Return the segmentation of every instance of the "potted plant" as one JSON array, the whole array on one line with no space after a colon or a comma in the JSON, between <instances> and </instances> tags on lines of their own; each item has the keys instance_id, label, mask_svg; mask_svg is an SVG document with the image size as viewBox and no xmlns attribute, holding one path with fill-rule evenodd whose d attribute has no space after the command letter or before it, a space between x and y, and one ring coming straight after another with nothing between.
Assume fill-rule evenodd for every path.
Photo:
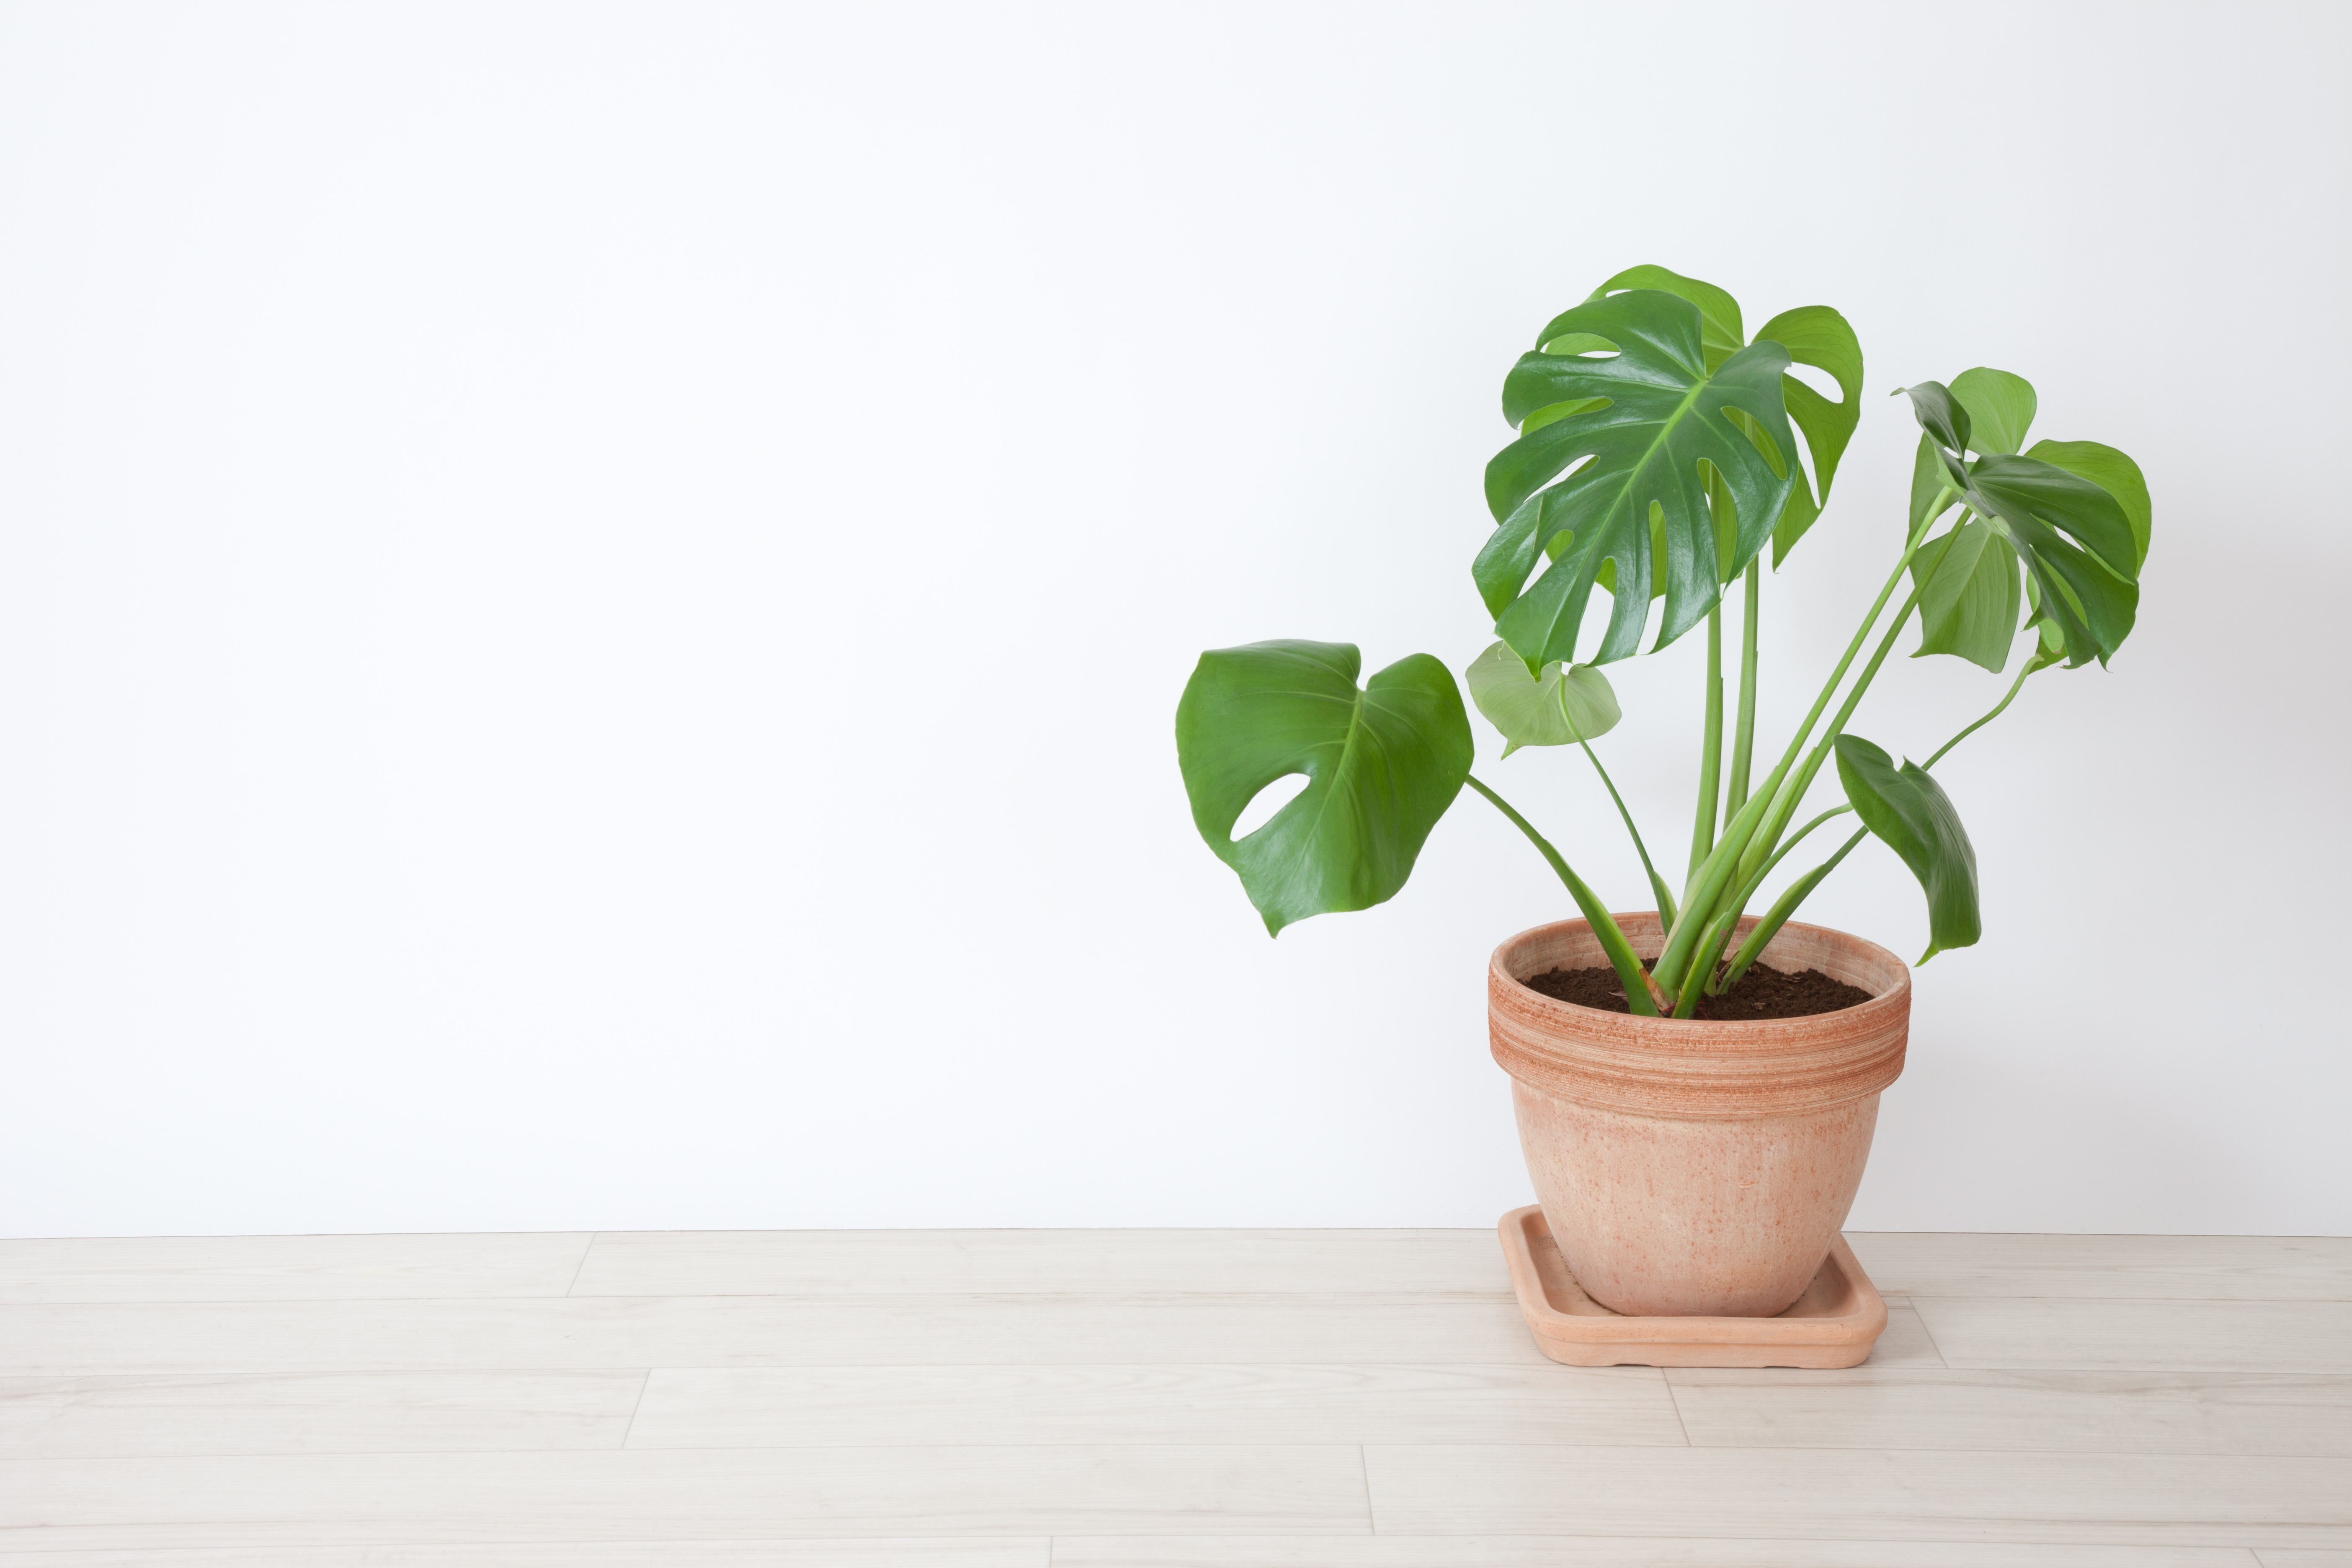
<instances>
[{"instance_id":1,"label":"potted plant","mask_svg":"<svg viewBox=\"0 0 2352 1568\"><path fill-rule=\"evenodd\" d=\"M1793 309L1744 336L1738 305L1723 289L1653 266L1620 273L1549 323L1505 378L1502 409L1515 434L1485 470L1494 530L1470 571L1498 638L1465 667L1469 697L1513 752L1570 745L1609 783L1594 744L1621 717L1601 666L1637 654L1654 600L1663 598L1653 653L1705 624L1706 658L1692 843L1678 889L1663 875L1612 784L1607 790L1648 874L1650 911L1613 915L1549 838L1472 769L1474 737L1454 674L1426 653L1401 658L1363 681L1353 645L1277 640L1203 653L1177 708L1178 755L1196 826L1275 932L1312 914L1369 908L1399 891L1432 827L1466 787L1508 818L1559 877L1580 916L1518 934L1496 949L1488 973L1493 1054L1511 1076L1522 1142L1550 1231L1579 1286L1617 1313L1764 1318L1790 1308L1822 1267L1859 1185L1881 1091L1902 1070L1910 973L1896 955L1859 938L1791 921L1806 897L1868 836L1894 849L1923 886L1931 936L1919 962L1979 939L1976 855L1934 766L2043 670L2106 662L2132 629L2151 518L2147 486L2131 458L2095 441L2026 441L2036 396L2023 378L1989 368L1901 388L1921 429L1906 529L1886 580L1799 726L1758 773L1758 631L1768 545L1777 574L1819 515L1862 410L1863 354L1844 318L1825 306ZM1921 655L1957 656L1996 674L2019 658L2005 696L1922 762L1898 762L1847 726L1916 613ZM1765 880L1816 830L1850 813L1859 825L1756 914ZM1308 783L1264 825L1236 839L1231 830L1255 795L1293 773ZM1742 608L1727 747L1724 602L1737 584ZM1799 823L1809 792L1832 763L1844 799ZM1832 399L1790 372L1813 366L1840 389Z\"/></svg>"}]
</instances>

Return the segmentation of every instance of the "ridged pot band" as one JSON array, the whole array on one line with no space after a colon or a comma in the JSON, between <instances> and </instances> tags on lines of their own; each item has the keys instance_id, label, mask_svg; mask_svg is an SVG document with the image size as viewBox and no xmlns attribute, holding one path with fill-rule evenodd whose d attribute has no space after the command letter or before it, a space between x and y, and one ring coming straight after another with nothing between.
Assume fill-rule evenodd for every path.
<instances>
[{"instance_id":1,"label":"ridged pot band","mask_svg":"<svg viewBox=\"0 0 2352 1568\"><path fill-rule=\"evenodd\" d=\"M1684 1120L1748 1120L1819 1110L1876 1093L1898 1078L1904 1064L1911 990L1908 966L1883 947L1827 928L1790 922L1776 935L1760 960L1787 972L1812 968L1873 994L1871 1001L1836 1012L1799 1018L1739 1021L1671 1020L1605 1012L1546 997L1520 982L1553 969L1601 966L1609 962L1586 921L1577 920L1532 928L1500 944L1489 966L1490 1034L1493 1057L1512 1078L1546 1095L1599 1109ZM1654 959L1664 944L1654 913L1615 916L1638 955ZM1742 935L1756 923L1752 917L1739 923Z\"/></svg>"}]
</instances>

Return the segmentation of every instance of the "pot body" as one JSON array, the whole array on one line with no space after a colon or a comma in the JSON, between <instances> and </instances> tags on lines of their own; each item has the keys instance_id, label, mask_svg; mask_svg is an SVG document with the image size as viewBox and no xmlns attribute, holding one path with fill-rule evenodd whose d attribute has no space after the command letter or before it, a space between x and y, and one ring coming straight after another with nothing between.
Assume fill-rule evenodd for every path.
<instances>
[{"instance_id":1,"label":"pot body","mask_svg":"<svg viewBox=\"0 0 2352 1568\"><path fill-rule=\"evenodd\" d=\"M1537 927L1501 944L1489 968L1492 1053L1511 1077L1523 1151L1549 1226L1578 1283L1597 1301L1626 1315L1773 1316L1792 1304L1813 1279L1852 1206L1869 1153L1880 1092L1900 1074L1908 1033L1909 968L1885 948L1826 928L1788 922L1761 956L1781 970L1813 968L1871 993L1873 1000L1830 1015L1748 1022L1656 1019L1603 1012L1548 998L1520 983L1528 976L1609 962L1584 920ZM1615 916L1638 954L1653 959L1664 942L1654 914Z\"/></svg>"}]
</instances>

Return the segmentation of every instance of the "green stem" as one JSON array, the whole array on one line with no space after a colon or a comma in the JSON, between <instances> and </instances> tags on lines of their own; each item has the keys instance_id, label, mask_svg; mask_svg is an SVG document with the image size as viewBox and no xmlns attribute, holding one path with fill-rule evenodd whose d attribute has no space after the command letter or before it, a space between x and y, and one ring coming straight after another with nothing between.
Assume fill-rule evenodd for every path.
<instances>
[{"instance_id":1,"label":"green stem","mask_svg":"<svg viewBox=\"0 0 2352 1568\"><path fill-rule=\"evenodd\" d=\"M1719 599L1706 616L1707 647L1702 754L1688 872L1694 877L1714 846L1719 801L1719 775L1722 744L1723 695L1721 605Z\"/></svg>"},{"instance_id":2,"label":"green stem","mask_svg":"<svg viewBox=\"0 0 2352 1568\"><path fill-rule=\"evenodd\" d=\"M1694 878L1684 902L1685 910L1717 909L1770 804L1859 652L1924 539L1934 514L1930 513L1910 535L1903 553L1805 719L1790 740L1781 759L1734 819ZM1701 920L1685 919L1670 935L1654 971L1662 984L1678 986L1700 934Z\"/></svg>"},{"instance_id":3,"label":"green stem","mask_svg":"<svg viewBox=\"0 0 2352 1568\"><path fill-rule=\"evenodd\" d=\"M1831 819L1853 811L1852 805L1841 805L1819 815L1791 835L1744 884L1727 909L1734 923L1754 897L1768 876L1811 832ZM1732 980L1727 971L1724 980L1708 987L1708 994L1718 994ZM1719 942L1714 950L1717 958L1721 957ZM1727 923L1724 936L1728 937L1731 927Z\"/></svg>"},{"instance_id":4,"label":"green stem","mask_svg":"<svg viewBox=\"0 0 2352 1568\"><path fill-rule=\"evenodd\" d=\"M1637 1015L1657 1016L1663 1012L1653 992L1651 981L1622 931L1594 893L1570 868L1557 850L1527 819L1474 775L1465 781L1502 812L1538 848L1562 880L1602 946L1624 989L1629 1008Z\"/></svg>"},{"instance_id":5,"label":"green stem","mask_svg":"<svg viewBox=\"0 0 2352 1568\"><path fill-rule=\"evenodd\" d=\"M1677 918L1676 905L1667 886L1655 869L1630 812L1590 744L1579 733L1577 742L1600 776L1617 808L1647 874L1655 898L1663 930L1671 930Z\"/></svg>"},{"instance_id":6,"label":"green stem","mask_svg":"<svg viewBox=\"0 0 2352 1568\"><path fill-rule=\"evenodd\" d=\"M1708 956L1706 962L1693 963L1677 994L1673 1016L1687 1019L1693 1016L1703 991L1713 990L1706 983L1711 980L1715 970L1713 955L1719 952L1734 927L1738 913L1736 908L1725 910L1712 922L1699 951Z\"/></svg>"},{"instance_id":7,"label":"green stem","mask_svg":"<svg viewBox=\"0 0 2352 1568\"><path fill-rule=\"evenodd\" d=\"M2001 701L1985 714L1960 731L1921 764L1923 771L1931 770L1935 763L1974 731L1999 716L2011 703L2036 667L2031 656Z\"/></svg>"},{"instance_id":8,"label":"green stem","mask_svg":"<svg viewBox=\"0 0 2352 1568\"><path fill-rule=\"evenodd\" d=\"M1862 698L1870 686L1914 608L1918 605L1924 586L1939 574L1970 514L1964 508L1958 522L1945 535L1943 547L1930 568L1915 578L1914 587L1887 632L1792 784L1784 785L1771 816L1742 856L1742 873L1751 870L1759 858L1769 854L1827 758Z\"/></svg>"},{"instance_id":9,"label":"green stem","mask_svg":"<svg viewBox=\"0 0 2352 1568\"><path fill-rule=\"evenodd\" d=\"M1719 993L1736 983L1808 895L1867 834L1867 828L1858 829L1833 856L1787 889L1764 919L1750 932L1717 988ZM2031 656L2003 699L1986 713L1959 731L1921 765L1924 772L1930 769L1960 742L2004 711L2037 667ZM1765 874L1816 826L1853 807L1848 805L1822 814L1801 828L1743 889L1741 907Z\"/></svg>"},{"instance_id":10,"label":"green stem","mask_svg":"<svg viewBox=\"0 0 2352 1568\"><path fill-rule=\"evenodd\" d=\"M1790 885L1750 932L1734 956L1717 988L1727 992L1740 979L1807 896L1868 833L1867 828L1857 829L1830 858Z\"/></svg>"},{"instance_id":11,"label":"green stem","mask_svg":"<svg viewBox=\"0 0 2352 1568\"><path fill-rule=\"evenodd\" d=\"M1723 811L1727 825L1747 802L1753 748L1758 668L1758 630L1760 602L1760 561L1751 561L1746 571L1742 628L1740 679L1737 721L1729 779Z\"/></svg>"}]
</instances>

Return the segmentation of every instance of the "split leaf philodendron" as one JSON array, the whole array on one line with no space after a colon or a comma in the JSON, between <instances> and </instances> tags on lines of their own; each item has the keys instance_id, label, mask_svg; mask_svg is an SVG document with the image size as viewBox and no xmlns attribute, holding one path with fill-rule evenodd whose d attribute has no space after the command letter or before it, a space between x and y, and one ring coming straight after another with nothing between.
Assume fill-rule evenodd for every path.
<instances>
[{"instance_id":1,"label":"split leaf philodendron","mask_svg":"<svg viewBox=\"0 0 2352 1568\"><path fill-rule=\"evenodd\" d=\"M1574 745L1601 779L1648 876L1665 942L1647 970L1599 898L1529 820L1471 772L1475 746L1454 675L1433 657L1410 655L1358 686L1360 656L1351 645L1278 640L1203 654L1177 710L1178 754L1198 830L1240 879L1271 931L1310 914L1370 908L1400 890L1433 826L1467 785L1518 827L1559 878L1602 943L1633 1012L1682 1016L1738 980L1811 891L1869 835L1889 846L1920 882L1928 906L1929 956L1979 939L1977 859L1958 812L1931 770L1959 742L2006 710L2032 674L2109 660L2133 629L2152 512L2146 482L2130 457L2095 441L2027 440L2039 405L2024 377L1986 367L1902 388L1921 431L1899 552L1882 588L1775 763L1756 774L1761 558L1769 543L1776 574L1821 514L1862 411L1863 353L1844 318L1825 305L1789 310L1743 339L1740 307L1723 289L1648 265L1622 272L1548 323L1505 378L1502 409L1515 437L1487 465L1485 490L1496 527L1470 568L1498 638L1465 667L1471 701L1502 736L1504 759L1526 749ZM1692 847L1679 893L1661 873L1593 746L1622 717L1602 666L1638 654L1653 599L1663 598L1654 654L1705 621L1706 656ZM2000 674L2024 629L2028 646L2006 696L1921 763L1902 762L1846 727L1916 610L1921 633L1914 657L1948 654ZM1795 877L1738 942L1740 921L1774 870L1813 829L1851 812L1861 824L1827 859ZM1727 753L1722 611L1732 583L1741 584L1738 691ZM1291 773L1310 783L1262 826L1236 840L1231 833L1253 797ZM1789 830L1832 757L1846 799ZM1579 661L1594 589L1612 599L1598 638ZM1828 376L1835 399L1792 372L1801 364Z\"/></svg>"}]
</instances>

